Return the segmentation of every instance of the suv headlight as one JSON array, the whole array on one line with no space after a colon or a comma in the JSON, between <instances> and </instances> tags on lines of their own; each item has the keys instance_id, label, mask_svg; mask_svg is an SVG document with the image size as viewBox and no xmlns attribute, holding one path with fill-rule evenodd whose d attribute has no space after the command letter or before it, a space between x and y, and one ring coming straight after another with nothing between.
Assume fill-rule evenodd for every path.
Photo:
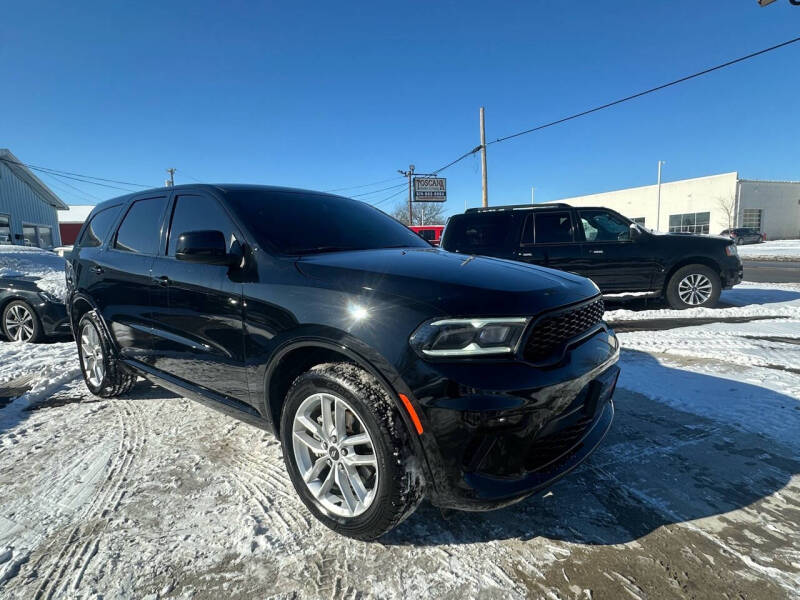
<instances>
[{"instance_id":1,"label":"suv headlight","mask_svg":"<svg viewBox=\"0 0 800 600\"><path fill-rule=\"evenodd\" d=\"M515 352L529 320L528 318L455 318L429 321L420 326L411 336L410 343L414 350L424 358L455 357L473 357L508 354Z\"/></svg>"},{"instance_id":2,"label":"suv headlight","mask_svg":"<svg viewBox=\"0 0 800 600\"><path fill-rule=\"evenodd\" d=\"M725 247L725 252L727 256L738 256L738 250L736 245L734 244L730 244Z\"/></svg>"}]
</instances>

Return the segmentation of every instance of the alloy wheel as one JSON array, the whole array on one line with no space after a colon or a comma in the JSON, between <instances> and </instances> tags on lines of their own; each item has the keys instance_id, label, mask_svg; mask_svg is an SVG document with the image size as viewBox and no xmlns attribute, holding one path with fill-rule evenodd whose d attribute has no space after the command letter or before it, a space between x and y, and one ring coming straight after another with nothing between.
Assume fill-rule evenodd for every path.
<instances>
[{"instance_id":1,"label":"alloy wheel","mask_svg":"<svg viewBox=\"0 0 800 600\"><path fill-rule=\"evenodd\" d=\"M92 386L99 387L103 381L105 372L105 367L103 349L97 329L90 323L86 323L81 332L80 345L86 378Z\"/></svg>"},{"instance_id":2,"label":"alloy wheel","mask_svg":"<svg viewBox=\"0 0 800 600\"><path fill-rule=\"evenodd\" d=\"M329 393L314 393L302 402L293 419L292 436L293 453L300 475L311 494L324 509L338 516L352 518L364 513L370 506L375 498L379 477L378 464L373 441L363 422L352 406L343 399Z\"/></svg>"},{"instance_id":3,"label":"alloy wheel","mask_svg":"<svg viewBox=\"0 0 800 600\"><path fill-rule=\"evenodd\" d=\"M26 307L16 303L7 310L5 318L5 328L12 341L16 341L27 342L31 340L34 334L35 328L33 315Z\"/></svg>"},{"instance_id":4,"label":"alloy wheel","mask_svg":"<svg viewBox=\"0 0 800 600\"><path fill-rule=\"evenodd\" d=\"M696 306L703 304L710 298L713 288L711 281L705 275L698 273L687 275L687 276L680 281L678 285L678 294L681 300L687 305Z\"/></svg>"}]
</instances>

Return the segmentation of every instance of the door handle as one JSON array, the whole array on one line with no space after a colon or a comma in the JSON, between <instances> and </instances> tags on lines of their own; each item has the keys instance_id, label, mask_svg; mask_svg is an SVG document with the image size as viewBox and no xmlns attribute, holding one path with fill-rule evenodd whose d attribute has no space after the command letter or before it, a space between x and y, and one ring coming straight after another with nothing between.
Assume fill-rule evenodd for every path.
<instances>
[{"instance_id":1,"label":"door handle","mask_svg":"<svg viewBox=\"0 0 800 600\"><path fill-rule=\"evenodd\" d=\"M170 279L166 276L161 276L157 278L157 281L158 285L163 286L168 286L170 282Z\"/></svg>"},{"instance_id":2,"label":"door handle","mask_svg":"<svg viewBox=\"0 0 800 600\"><path fill-rule=\"evenodd\" d=\"M104 271L104 269L102 267L98 266L94 266L92 269L94 273L99 275L103 273Z\"/></svg>"},{"instance_id":3,"label":"door handle","mask_svg":"<svg viewBox=\"0 0 800 600\"><path fill-rule=\"evenodd\" d=\"M589 252L592 254L604 254L604 250L590 250Z\"/></svg>"}]
</instances>

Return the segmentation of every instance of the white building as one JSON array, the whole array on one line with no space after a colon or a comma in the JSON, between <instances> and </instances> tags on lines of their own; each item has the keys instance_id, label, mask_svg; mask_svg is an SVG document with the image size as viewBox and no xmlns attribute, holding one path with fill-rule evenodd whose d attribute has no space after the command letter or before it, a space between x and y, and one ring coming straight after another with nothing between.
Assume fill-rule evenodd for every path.
<instances>
[{"instance_id":1,"label":"white building","mask_svg":"<svg viewBox=\"0 0 800 600\"><path fill-rule=\"evenodd\" d=\"M658 214L658 185L651 185L558 200L574 206L601 206L610 208L648 227L662 231L718 234L731 226L759 228L770 239L800 239L800 182L748 180L739 178L737 172L728 173L665 183L661 183L661 210Z\"/></svg>"}]
</instances>

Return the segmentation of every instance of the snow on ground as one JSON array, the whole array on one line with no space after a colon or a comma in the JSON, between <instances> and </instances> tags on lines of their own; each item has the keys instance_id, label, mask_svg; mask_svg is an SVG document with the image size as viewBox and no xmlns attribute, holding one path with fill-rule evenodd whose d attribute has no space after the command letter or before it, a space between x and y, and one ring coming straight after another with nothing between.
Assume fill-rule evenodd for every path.
<instances>
[{"instance_id":1,"label":"snow on ground","mask_svg":"<svg viewBox=\"0 0 800 600\"><path fill-rule=\"evenodd\" d=\"M793 240L781 240L769 241L759 244L742 245L738 247L738 252L742 259L747 260L800 260L800 239Z\"/></svg>"},{"instance_id":2,"label":"snow on ground","mask_svg":"<svg viewBox=\"0 0 800 600\"><path fill-rule=\"evenodd\" d=\"M271 435L141 381L127 398L108 400L92 397L78 377L74 343L33 346L0 343L0 383L25 372L36 373L40 392L20 397L0 411L0 595L4 598L252 598L528 598L717 597L792 598L800 587L800 386L795 340L800 339L800 286L747 285L725 293L724 301L735 306L710 312L720 315L739 310L739 320L684 326L685 320L703 323L707 313L680 312L680 327L666 328L668 322L652 315L671 311L610 311L634 324L619 336L623 346L614 426L598 451L581 467L548 490L512 507L489 513L454 513L446 517L427 503L393 532L374 543L355 542L335 535L312 518L295 495L284 469L280 446Z\"/></svg>"},{"instance_id":3,"label":"snow on ground","mask_svg":"<svg viewBox=\"0 0 800 600\"><path fill-rule=\"evenodd\" d=\"M0 277L37 277L37 286L44 291L58 298L65 298L67 292L65 274L65 260L55 253L38 248L13 245L0 245Z\"/></svg>"}]
</instances>

